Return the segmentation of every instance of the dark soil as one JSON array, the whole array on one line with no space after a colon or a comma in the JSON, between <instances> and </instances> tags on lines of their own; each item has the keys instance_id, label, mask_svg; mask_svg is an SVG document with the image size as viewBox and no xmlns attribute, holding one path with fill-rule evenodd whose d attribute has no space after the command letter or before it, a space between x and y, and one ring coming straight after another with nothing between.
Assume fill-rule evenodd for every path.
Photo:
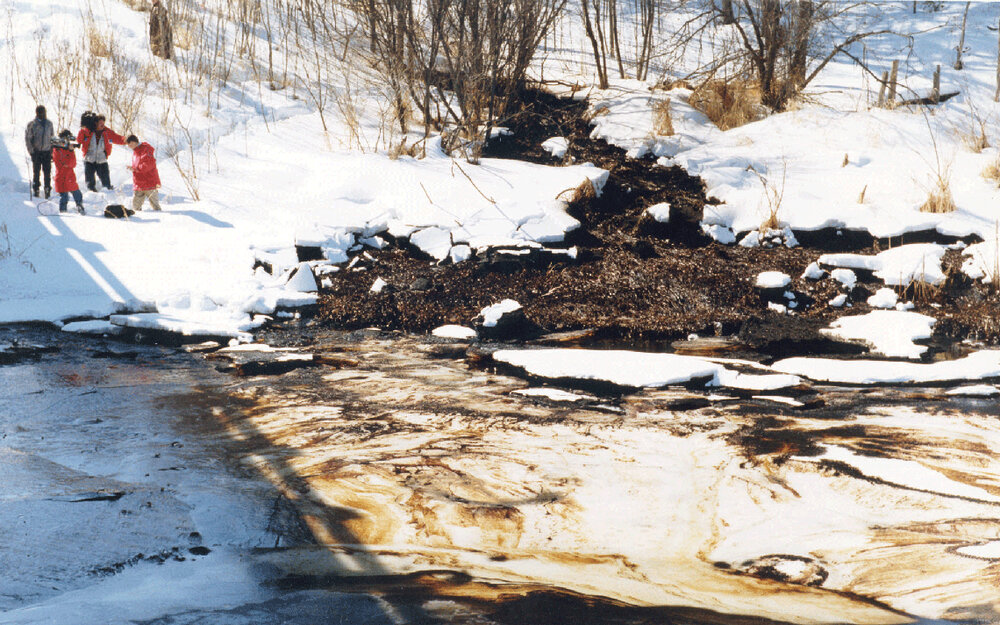
<instances>
[{"instance_id":1,"label":"dark soil","mask_svg":"<svg viewBox=\"0 0 1000 625\"><path fill-rule=\"evenodd\" d=\"M696 230L705 205L714 201L706 196L702 181L677 167L663 168L648 159L626 159L622 150L591 138L585 103L531 91L510 124L513 134L490 143L484 155L560 165L539 145L551 136L564 136L570 141L566 161L591 162L612 172L600 198L578 193L569 210L583 225L565 243L579 248L577 261L499 262L487 257L454 265L435 265L404 246L369 252L374 258L331 276L332 285L321 293L320 320L345 330L367 327L422 332L447 323L469 325L482 308L508 297L521 303L529 320L547 332L594 329L593 340L636 344L674 340L692 334L735 335L747 320L758 319L777 328L789 318L769 311L753 284L761 271L782 271L794 278L790 287L800 304L796 316L812 320L817 329L840 315L868 312L862 289L852 307L832 308L826 303L841 292L835 280L806 281L798 276L823 252L846 249L868 255L885 249L880 240L817 235L805 245L794 248L750 249L707 242ZM961 253L951 252L944 263L952 277L944 287L903 294L917 302L917 310L939 318L938 333L948 339L971 337L994 342L1000 337L1000 298L960 277ZM644 218L646 207L666 200L676 209L669 227ZM368 290L378 276L391 286L376 295ZM801 341L807 353L822 353L822 346ZM883 285L874 281L864 286L870 293Z\"/></svg>"}]
</instances>

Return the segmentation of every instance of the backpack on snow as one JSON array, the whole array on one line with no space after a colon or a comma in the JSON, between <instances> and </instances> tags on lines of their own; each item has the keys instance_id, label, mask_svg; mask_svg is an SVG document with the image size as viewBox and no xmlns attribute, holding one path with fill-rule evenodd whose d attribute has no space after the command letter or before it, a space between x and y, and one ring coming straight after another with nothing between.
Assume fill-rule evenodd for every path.
<instances>
[{"instance_id":1,"label":"backpack on snow","mask_svg":"<svg viewBox=\"0 0 1000 625\"><path fill-rule=\"evenodd\" d=\"M107 218L124 218L133 216L135 212L119 204L112 204L105 207L104 216Z\"/></svg>"}]
</instances>

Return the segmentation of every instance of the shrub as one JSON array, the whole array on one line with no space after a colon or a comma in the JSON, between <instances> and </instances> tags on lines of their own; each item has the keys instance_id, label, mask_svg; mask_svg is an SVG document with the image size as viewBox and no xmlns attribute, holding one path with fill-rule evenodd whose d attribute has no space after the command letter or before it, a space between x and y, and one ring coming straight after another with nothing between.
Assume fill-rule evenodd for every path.
<instances>
[{"instance_id":1,"label":"shrub","mask_svg":"<svg viewBox=\"0 0 1000 625\"><path fill-rule=\"evenodd\" d=\"M760 118L761 102L760 92L756 85L747 80L711 80L699 86L692 94L689 101L692 106L703 113L723 131L738 127Z\"/></svg>"},{"instance_id":2,"label":"shrub","mask_svg":"<svg viewBox=\"0 0 1000 625\"><path fill-rule=\"evenodd\" d=\"M920 212L937 213L945 213L952 212L957 209L950 187L950 182L946 176L937 175L934 187L931 190L926 201L920 208Z\"/></svg>"},{"instance_id":3,"label":"shrub","mask_svg":"<svg viewBox=\"0 0 1000 625\"><path fill-rule=\"evenodd\" d=\"M653 130L656 135L665 136L671 136L675 134L671 118L670 98L664 99L653 99L652 104Z\"/></svg>"},{"instance_id":4,"label":"shrub","mask_svg":"<svg viewBox=\"0 0 1000 625\"><path fill-rule=\"evenodd\" d=\"M1000 155L998 155L996 159L988 165L981 173L982 177L993 183L1000 189Z\"/></svg>"},{"instance_id":5,"label":"shrub","mask_svg":"<svg viewBox=\"0 0 1000 625\"><path fill-rule=\"evenodd\" d=\"M96 27L89 24L86 28L86 33L88 44L88 48L90 55L103 58L110 58L115 52L114 40L107 33L103 33Z\"/></svg>"}]
</instances>

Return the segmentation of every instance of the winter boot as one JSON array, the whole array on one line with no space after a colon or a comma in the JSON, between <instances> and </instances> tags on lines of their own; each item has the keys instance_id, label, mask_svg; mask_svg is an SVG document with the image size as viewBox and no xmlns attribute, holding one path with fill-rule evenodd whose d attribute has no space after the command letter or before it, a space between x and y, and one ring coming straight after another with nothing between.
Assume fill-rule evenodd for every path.
<instances>
[{"instance_id":1,"label":"winter boot","mask_svg":"<svg viewBox=\"0 0 1000 625\"><path fill-rule=\"evenodd\" d=\"M40 195L39 190L40 192L40 187L36 186L32 186L32 197L38 198Z\"/></svg>"},{"instance_id":2,"label":"winter boot","mask_svg":"<svg viewBox=\"0 0 1000 625\"><path fill-rule=\"evenodd\" d=\"M83 215L85 214L85 210L83 205L81 204L79 205L77 205L77 210L79 214Z\"/></svg>"},{"instance_id":3,"label":"winter boot","mask_svg":"<svg viewBox=\"0 0 1000 625\"><path fill-rule=\"evenodd\" d=\"M44 195L45 199L49 199L51 195L51 188L46 187L44 190Z\"/></svg>"}]
</instances>

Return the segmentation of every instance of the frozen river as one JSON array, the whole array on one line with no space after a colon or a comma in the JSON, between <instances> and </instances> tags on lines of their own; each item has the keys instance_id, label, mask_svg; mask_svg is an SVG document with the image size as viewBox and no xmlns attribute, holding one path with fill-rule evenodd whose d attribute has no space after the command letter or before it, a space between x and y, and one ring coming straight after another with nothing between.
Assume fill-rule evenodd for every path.
<instances>
[{"instance_id":1,"label":"frozen river","mask_svg":"<svg viewBox=\"0 0 1000 625\"><path fill-rule=\"evenodd\" d=\"M224 363L173 350L84 339L39 329L1 328L0 343L17 339L40 348L0 365L0 623L619 623L705 622L896 623L941 619L986 622L1000 621L1000 428L995 401L947 396L942 389L815 389L824 401L796 407L774 398L709 397L677 388L603 399L580 393L526 393L526 381L469 367L463 346L414 338L311 333L300 341L324 364L274 377L238 377L215 370Z\"/></svg>"}]
</instances>

